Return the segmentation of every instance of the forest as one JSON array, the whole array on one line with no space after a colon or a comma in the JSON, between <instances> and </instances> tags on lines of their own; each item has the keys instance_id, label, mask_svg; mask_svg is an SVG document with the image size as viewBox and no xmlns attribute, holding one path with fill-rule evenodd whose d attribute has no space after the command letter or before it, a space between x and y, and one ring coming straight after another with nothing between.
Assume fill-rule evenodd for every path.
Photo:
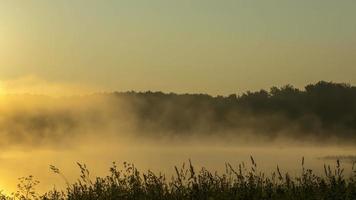
<instances>
[{"instance_id":1,"label":"forest","mask_svg":"<svg viewBox=\"0 0 356 200\"><path fill-rule=\"evenodd\" d=\"M15 96L1 102L0 107L4 115L0 119L0 131L4 138L0 144L25 142L38 145L39 141L47 140L54 141L86 132L91 132L95 134L103 134L107 132L113 132L119 136L131 134L145 138L161 138L199 136L229 136L237 138L245 137L260 138L269 141L281 138L293 141L325 141L329 140L353 143L356 139L356 87L348 84L321 81L314 84L309 84L302 90L289 85L278 87L273 87L269 90L248 91L238 95L234 94L226 96L213 96L206 94L181 94L157 92L122 92L100 93L81 96L52 98L47 96Z\"/></svg>"},{"instance_id":2,"label":"forest","mask_svg":"<svg viewBox=\"0 0 356 200\"><path fill-rule=\"evenodd\" d=\"M238 130L247 129L254 129L254 133L267 134L272 137L278 133L288 130L288 135L297 138L302 136L315 135L322 137L333 136L349 139L356 136L356 87L348 84L321 81L315 84L309 84L303 89L296 88L291 85L287 85L282 87L272 87L269 91L261 90L252 92L250 91L245 92L240 95L232 94L228 96L212 96L205 94L182 94L155 92L130 92L107 94L109 96L124 99L133 114L138 121L137 124L146 130L158 131L162 131L179 134L185 134L198 131L214 132L218 133L226 130L231 131L235 134L239 134Z\"/></svg>"}]
</instances>

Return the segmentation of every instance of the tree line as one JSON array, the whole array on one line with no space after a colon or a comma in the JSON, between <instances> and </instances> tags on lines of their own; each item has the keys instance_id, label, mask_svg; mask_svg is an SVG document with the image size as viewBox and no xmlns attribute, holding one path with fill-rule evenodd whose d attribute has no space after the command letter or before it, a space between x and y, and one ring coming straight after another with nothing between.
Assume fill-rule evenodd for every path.
<instances>
[{"instance_id":1,"label":"tree line","mask_svg":"<svg viewBox=\"0 0 356 200\"><path fill-rule=\"evenodd\" d=\"M321 81L317 83L308 85L303 89L296 88L291 85L287 85L280 87L272 87L270 90L248 91L240 95L233 94L226 96L213 96L205 94L182 94L155 92L117 92L111 95L123 99L128 103L131 110L137 118L138 125L143 127L147 130L161 130L184 134L184 132L194 131L198 129L207 131L232 130L243 128L251 128L260 130L264 134L274 134L292 127L300 130L296 136L303 134L331 134L344 137L356 136L356 87L349 84Z\"/></svg>"}]
</instances>

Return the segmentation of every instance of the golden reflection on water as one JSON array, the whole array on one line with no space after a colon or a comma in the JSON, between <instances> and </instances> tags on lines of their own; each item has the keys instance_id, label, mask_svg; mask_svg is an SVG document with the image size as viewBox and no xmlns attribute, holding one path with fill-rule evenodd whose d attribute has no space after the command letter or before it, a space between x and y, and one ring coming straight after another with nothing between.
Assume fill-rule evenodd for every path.
<instances>
[{"instance_id":1,"label":"golden reflection on water","mask_svg":"<svg viewBox=\"0 0 356 200\"><path fill-rule=\"evenodd\" d=\"M125 144L115 144L115 142L105 141L99 141L97 145L88 144L68 149L20 149L0 152L0 183L1 189L8 193L16 190L17 178L25 176L32 175L41 182L37 189L41 193L53 188L63 188L65 185L64 180L49 170L49 165L54 165L60 169L70 182L76 181L79 176L79 170L75 162L86 163L91 173L91 178L107 175L112 162L115 161L119 164L125 161L131 162L142 171L150 169L156 172L160 171L169 175L173 175L173 167L191 159L194 165L198 168L203 166L210 170L224 172L225 162L228 162L235 166L242 162L250 164L250 154L256 159L258 170L270 173L276 169L277 163L283 172L288 172L293 175L298 175L301 171L301 158L305 156L306 167L314 170L318 173L322 172L324 162L335 166L334 161L326 161L317 158L329 155L351 155L355 152L355 148L344 148L334 147L330 148L322 147L229 147L217 145L215 146L198 144L194 145L172 145L156 144L158 145L137 143ZM342 163L347 173L351 168L351 163Z\"/></svg>"}]
</instances>

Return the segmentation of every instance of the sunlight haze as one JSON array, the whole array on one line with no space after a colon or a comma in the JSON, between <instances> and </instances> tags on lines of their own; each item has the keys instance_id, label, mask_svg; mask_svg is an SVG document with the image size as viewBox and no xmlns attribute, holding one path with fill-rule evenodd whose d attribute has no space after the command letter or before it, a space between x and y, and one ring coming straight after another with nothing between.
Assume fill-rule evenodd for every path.
<instances>
[{"instance_id":1,"label":"sunlight haze","mask_svg":"<svg viewBox=\"0 0 356 200\"><path fill-rule=\"evenodd\" d=\"M200 92L212 94L228 94L269 87L276 85L292 84L301 87L307 83L322 80L356 83L356 22L355 1L351 0L336 1L330 0L306 0L294 1L288 0L260 1L228 0L224 1L204 0L167 1L163 0L143 1L105 0L107 1L78 0L47 1L43 0L11 1L0 1L0 80L7 81L22 79L31 76L48 83L80 86L92 90L108 91L147 90L174 92ZM39 92L30 85L27 92Z\"/></svg>"},{"instance_id":2,"label":"sunlight haze","mask_svg":"<svg viewBox=\"0 0 356 200\"><path fill-rule=\"evenodd\" d=\"M0 200L181 200L229 200L233 199L294 200L356 200L356 0L0 0Z\"/></svg>"}]
</instances>

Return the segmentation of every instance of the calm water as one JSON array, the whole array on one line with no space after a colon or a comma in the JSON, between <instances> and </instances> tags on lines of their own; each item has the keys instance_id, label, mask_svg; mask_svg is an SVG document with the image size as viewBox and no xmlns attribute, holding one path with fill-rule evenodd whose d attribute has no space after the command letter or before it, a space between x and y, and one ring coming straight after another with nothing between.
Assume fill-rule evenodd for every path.
<instances>
[{"instance_id":1,"label":"calm water","mask_svg":"<svg viewBox=\"0 0 356 200\"><path fill-rule=\"evenodd\" d=\"M97 140L93 140L80 143L80 145L71 146L31 148L29 147L15 147L10 149L4 150L0 153L0 188L7 192L16 190L17 178L24 176L32 175L41 182L37 189L42 192L54 187L59 188L64 187L64 181L58 176L52 173L49 169L50 164L57 166L70 181L76 180L79 174L79 170L75 162L86 163L91 173L92 178L99 175L106 175L112 162L116 161L119 165L124 161L132 162L137 167L143 171L150 169L156 172L160 171L172 176L174 166L179 165L191 159L194 165L199 168L203 166L211 170L224 171L226 161L235 166L244 161L250 167L250 154L255 158L259 170L269 173L276 169L277 163L283 172L288 172L294 175L298 175L301 171L301 160L304 155L305 159L305 166L314 170L318 173L322 172L324 163L335 165L334 161L318 159L321 157L331 155L355 155L355 148L329 147L291 146L286 145L258 146L231 145L227 146L219 144L203 144L199 142L192 142L188 144L176 143L167 145L167 143L137 142L133 140L127 142L115 140L107 140L103 139ZM346 169L346 173L350 173L351 165L348 161L342 163Z\"/></svg>"}]
</instances>

